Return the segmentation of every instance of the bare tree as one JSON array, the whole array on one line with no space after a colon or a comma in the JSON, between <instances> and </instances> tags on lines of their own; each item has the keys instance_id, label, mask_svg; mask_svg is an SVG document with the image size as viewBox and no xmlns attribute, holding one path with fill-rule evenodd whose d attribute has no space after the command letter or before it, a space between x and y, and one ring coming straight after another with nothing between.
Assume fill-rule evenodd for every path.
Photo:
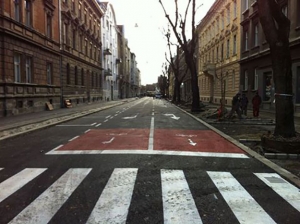
<instances>
[{"instance_id":1,"label":"bare tree","mask_svg":"<svg viewBox=\"0 0 300 224\"><path fill-rule=\"evenodd\" d=\"M160 75L159 81L158 85L160 90L160 93L164 96L168 95L168 90L167 92L168 86L169 71L168 66L166 62L165 61L162 65L162 75Z\"/></svg>"},{"instance_id":2,"label":"bare tree","mask_svg":"<svg viewBox=\"0 0 300 224\"><path fill-rule=\"evenodd\" d=\"M270 50L275 87L275 97L276 101L275 105L276 109L276 124L274 134L276 136L281 136L287 138L296 136L294 121L294 105L293 101L292 78L292 71L291 69L292 63L289 45L290 21L283 13L276 0L258 0L258 9L260 21L267 41L269 45Z\"/></svg>"},{"instance_id":3,"label":"bare tree","mask_svg":"<svg viewBox=\"0 0 300 224\"><path fill-rule=\"evenodd\" d=\"M200 100L198 82L198 78L197 74L196 63L194 55L196 47L197 41L197 35L195 29L195 24L196 4L196 0L189 0L186 8L184 16L180 15L178 11L178 0L174 0L175 6L175 21L172 21L163 4L161 0L159 0L159 4L160 3L164 11L166 17L171 27L180 47L184 53L185 62L189 70L191 75L192 96L192 106L191 111L198 111L200 108ZM191 2L192 4L192 36L191 40L187 40L186 34L187 16Z\"/></svg>"},{"instance_id":4,"label":"bare tree","mask_svg":"<svg viewBox=\"0 0 300 224\"><path fill-rule=\"evenodd\" d=\"M169 51L169 57L171 58L168 58L167 54L165 55L167 63L168 62L169 63L171 71L173 72L175 80L175 84L173 92L173 97L172 101L178 103L182 102L181 101L180 86L187 73L187 68L185 62L183 65L181 58L182 60L182 55L178 45L176 45L176 56L175 57L171 56L173 55L172 52L171 45L175 45L176 44L171 43L170 39L171 33L170 35L169 29L166 35L165 35L167 38L167 43Z\"/></svg>"}]
</instances>

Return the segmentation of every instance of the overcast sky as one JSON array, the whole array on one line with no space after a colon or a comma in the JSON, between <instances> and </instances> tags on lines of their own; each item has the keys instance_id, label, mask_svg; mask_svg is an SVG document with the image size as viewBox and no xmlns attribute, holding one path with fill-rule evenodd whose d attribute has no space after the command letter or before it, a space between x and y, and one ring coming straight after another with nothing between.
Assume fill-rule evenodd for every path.
<instances>
[{"instance_id":1,"label":"overcast sky","mask_svg":"<svg viewBox=\"0 0 300 224\"><path fill-rule=\"evenodd\" d=\"M158 0L108 0L113 6L116 15L117 25L125 25L125 37L128 39L131 52L135 53L139 68L141 72L141 79L142 85L157 83L157 77L162 74L162 65L165 61L165 53L167 50L167 42L163 35L163 29L167 29L167 20L164 15L163 10ZM214 0L196 0L197 7L202 6L197 10L196 19L197 24L201 20L214 2ZM161 0L165 6L168 13L173 17L175 7L174 0ZM181 11L186 9L187 0L179 0Z\"/></svg>"}]
</instances>

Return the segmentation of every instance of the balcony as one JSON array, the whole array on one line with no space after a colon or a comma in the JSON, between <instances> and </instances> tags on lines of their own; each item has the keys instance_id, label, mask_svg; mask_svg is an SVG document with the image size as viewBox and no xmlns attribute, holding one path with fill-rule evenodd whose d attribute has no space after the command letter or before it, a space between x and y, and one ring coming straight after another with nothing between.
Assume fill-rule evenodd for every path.
<instances>
[{"instance_id":1,"label":"balcony","mask_svg":"<svg viewBox=\"0 0 300 224\"><path fill-rule=\"evenodd\" d=\"M206 62L205 64L204 62L203 69L203 73L207 76L214 78L215 77L216 65L215 63L210 62Z\"/></svg>"},{"instance_id":2,"label":"balcony","mask_svg":"<svg viewBox=\"0 0 300 224\"><path fill-rule=\"evenodd\" d=\"M112 76L112 72L111 69L105 69L104 71L104 75L107 76Z\"/></svg>"},{"instance_id":3,"label":"balcony","mask_svg":"<svg viewBox=\"0 0 300 224\"><path fill-rule=\"evenodd\" d=\"M103 55L112 55L112 53L110 49L108 48L106 49L105 49L103 53L105 54Z\"/></svg>"},{"instance_id":4,"label":"balcony","mask_svg":"<svg viewBox=\"0 0 300 224\"><path fill-rule=\"evenodd\" d=\"M116 60L116 64L118 64L122 63L122 59L121 58L117 58Z\"/></svg>"}]
</instances>

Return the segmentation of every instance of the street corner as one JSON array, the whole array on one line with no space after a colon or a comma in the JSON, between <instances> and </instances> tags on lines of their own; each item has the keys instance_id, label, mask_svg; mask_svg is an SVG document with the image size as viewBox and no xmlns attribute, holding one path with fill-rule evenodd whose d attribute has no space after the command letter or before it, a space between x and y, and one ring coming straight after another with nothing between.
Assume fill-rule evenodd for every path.
<instances>
[{"instance_id":1,"label":"street corner","mask_svg":"<svg viewBox=\"0 0 300 224\"><path fill-rule=\"evenodd\" d=\"M182 151L201 152L224 153L238 153L245 154L245 152L241 149L221 136L214 132L210 130L176 130L160 129L156 129L154 133L154 139L155 137L154 146L154 150L159 150Z\"/></svg>"},{"instance_id":2,"label":"street corner","mask_svg":"<svg viewBox=\"0 0 300 224\"><path fill-rule=\"evenodd\" d=\"M148 148L149 130L143 129L94 129L80 136L57 149L57 151L74 151L103 150L147 150Z\"/></svg>"}]
</instances>

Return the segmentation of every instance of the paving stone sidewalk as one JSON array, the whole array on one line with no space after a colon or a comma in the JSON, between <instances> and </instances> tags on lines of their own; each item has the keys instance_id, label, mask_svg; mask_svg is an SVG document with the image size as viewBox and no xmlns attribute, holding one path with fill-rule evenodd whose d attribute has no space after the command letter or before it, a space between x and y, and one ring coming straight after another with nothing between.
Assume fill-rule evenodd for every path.
<instances>
[{"instance_id":1,"label":"paving stone sidewalk","mask_svg":"<svg viewBox=\"0 0 300 224\"><path fill-rule=\"evenodd\" d=\"M44 111L13 116L0 118L0 140L15 136L28 132L36 130L49 126L53 125L77 118L93 113L106 109L119 105L132 101L136 100L138 98L130 98L126 99L111 101L102 101L79 105L75 107L69 108L63 108L55 109L51 111Z\"/></svg>"}]
</instances>

